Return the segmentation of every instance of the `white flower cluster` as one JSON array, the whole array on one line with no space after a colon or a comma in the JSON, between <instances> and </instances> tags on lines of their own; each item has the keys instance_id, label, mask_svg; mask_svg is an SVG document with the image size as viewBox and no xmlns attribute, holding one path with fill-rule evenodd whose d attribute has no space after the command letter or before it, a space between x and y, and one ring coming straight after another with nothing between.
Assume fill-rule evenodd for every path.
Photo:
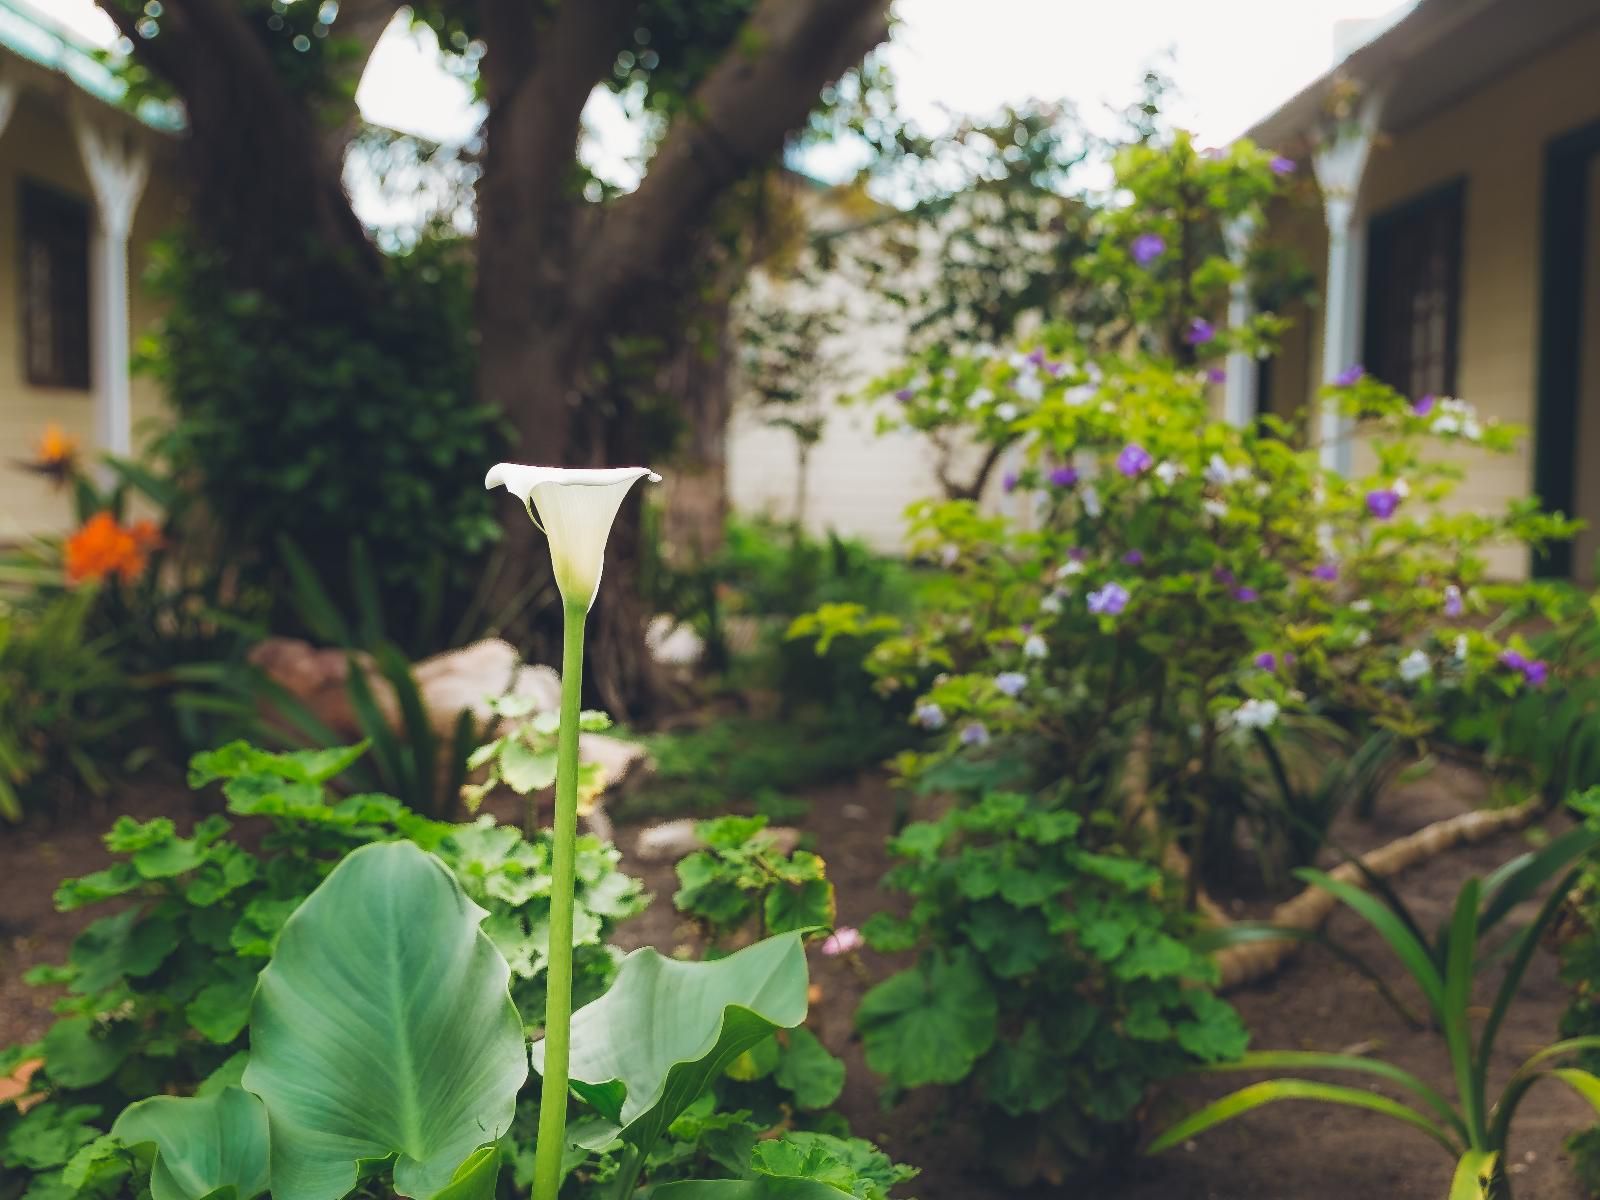
<instances>
[{"instance_id":1,"label":"white flower cluster","mask_svg":"<svg viewBox=\"0 0 1600 1200\"><path fill-rule=\"evenodd\" d=\"M1470 441L1480 441L1483 431L1473 406L1459 399L1443 398L1437 402L1435 415L1431 425L1432 432L1439 435L1458 435Z\"/></svg>"},{"instance_id":2,"label":"white flower cluster","mask_svg":"<svg viewBox=\"0 0 1600 1200\"><path fill-rule=\"evenodd\" d=\"M1274 701L1251 698L1243 702L1229 717L1231 724L1240 729L1251 730L1267 729L1274 724L1280 712L1280 706Z\"/></svg>"}]
</instances>

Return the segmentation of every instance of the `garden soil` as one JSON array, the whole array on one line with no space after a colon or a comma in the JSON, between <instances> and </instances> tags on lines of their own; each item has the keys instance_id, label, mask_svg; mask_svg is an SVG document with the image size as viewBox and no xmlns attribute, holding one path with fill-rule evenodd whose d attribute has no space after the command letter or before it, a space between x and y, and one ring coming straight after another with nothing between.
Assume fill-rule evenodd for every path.
<instances>
[{"instance_id":1,"label":"garden soil","mask_svg":"<svg viewBox=\"0 0 1600 1200\"><path fill-rule=\"evenodd\" d=\"M926 1091L889 1110L881 1107L850 1019L861 993L901 962L869 952L833 960L813 951L813 1029L849 1065L842 1107L855 1129L924 1173L902 1192L929 1200L1070 1197L1086 1200L1442 1200L1452 1167L1440 1150L1419 1133L1375 1115L1298 1102L1268 1106L1155 1160L1142 1160L1123 1175L1019 1191L983 1169L979 1139L954 1102ZM54 914L50 898L60 878L101 868L110 860L98 839L111 815L92 811L57 829L28 829L0 834L0 1046L33 1039L48 1025L51 995L20 980L32 965L61 961L85 914ZM1360 975L1312 949L1273 979L1232 997L1251 1028L1255 1047L1376 1053L1449 1091L1448 1073L1438 1036L1409 1029ZM859 924L874 912L900 902L879 887L890 864L883 843L893 821L894 797L882 776L869 774L810 793L810 814L800 822L825 858L837 887L840 924ZM1530 1093L1513 1134L1514 1180L1518 1200L1579 1200L1560 1141L1588 1119L1586 1106L1564 1090L1548 1084ZM1483 787L1471 773L1447 766L1384 797L1372 822L1343 821L1335 833L1351 850L1364 851L1480 801ZM1515 833L1451 852L1404 875L1397 888L1427 926L1443 920L1463 879L1488 872L1528 846L1529 833ZM1540 954L1504 1027L1494 1072L1502 1080L1522 1057L1553 1039L1565 999L1551 954ZM695 933L671 909L672 866L628 860L624 867L643 878L656 898L649 912L621 927L618 940L626 947L651 944L667 951L695 944ZM170 815L183 828L215 802L191 797L175 784L154 783L128 795L122 809L140 817ZM1155 1128L1246 1079L1187 1079L1153 1100L1149 1121ZM1349 947L1376 961L1385 961L1377 936L1342 911L1329 927ZM1239 916L1262 916L1267 903L1237 901ZM629 851L638 829L622 828L618 841Z\"/></svg>"}]
</instances>

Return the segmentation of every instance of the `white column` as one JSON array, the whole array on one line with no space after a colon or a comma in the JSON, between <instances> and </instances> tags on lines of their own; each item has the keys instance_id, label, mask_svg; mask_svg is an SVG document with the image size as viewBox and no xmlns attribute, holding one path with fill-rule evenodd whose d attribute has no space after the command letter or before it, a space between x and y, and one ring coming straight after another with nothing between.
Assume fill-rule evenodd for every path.
<instances>
[{"instance_id":1,"label":"white column","mask_svg":"<svg viewBox=\"0 0 1600 1200\"><path fill-rule=\"evenodd\" d=\"M16 106L20 93L20 88L15 80L6 75L0 75L0 135L3 135Z\"/></svg>"},{"instance_id":2,"label":"white column","mask_svg":"<svg viewBox=\"0 0 1600 1200\"><path fill-rule=\"evenodd\" d=\"M1384 92L1374 90L1363 100L1356 120L1318 148L1313 157L1314 171L1323 194L1329 246L1325 300L1321 380L1327 385L1358 360L1361 319L1361 296L1366 244L1365 224L1355 219L1362 178L1381 119ZM1320 436L1322 465L1343 473L1351 471L1352 455L1350 422L1328 405L1321 412Z\"/></svg>"},{"instance_id":3,"label":"white column","mask_svg":"<svg viewBox=\"0 0 1600 1200\"><path fill-rule=\"evenodd\" d=\"M102 124L81 110L74 113L74 131L96 201L97 225L91 255L91 351L97 412L97 439L102 448L116 455L128 455L132 448L128 247L134 214L148 177L149 161L144 146L131 130L107 122Z\"/></svg>"},{"instance_id":4,"label":"white column","mask_svg":"<svg viewBox=\"0 0 1600 1200\"><path fill-rule=\"evenodd\" d=\"M1229 423L1242 428L1252 423L1258 414L1256 360L1248 351L1236 348L1227 355L1224 400L1224 417ZM1249 281L1244 273L1256 222L1252 216L1245 214L1230 222L1225 231L1229 257L1241 273L1231 286L1227 318L1229 329L1237 330L1248 324L1255 314Z\"/></svg>"}]
</instances>

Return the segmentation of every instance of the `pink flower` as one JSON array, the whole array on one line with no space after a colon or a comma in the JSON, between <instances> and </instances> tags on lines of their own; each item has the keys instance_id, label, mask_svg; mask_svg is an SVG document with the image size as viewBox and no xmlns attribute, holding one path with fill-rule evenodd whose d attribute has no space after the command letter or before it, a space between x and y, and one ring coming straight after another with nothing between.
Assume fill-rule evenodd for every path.
<instances>
[{"instance_id":1,"label":"pink flower","mask_svg":"<svg viewBox=\"0 0 1600 1200\"><path fill-rule=\"evenodd\" d=\"M847 926L840 926L821 943L821 952L831 957L852 953L860 949L866 942L858 928Z\"/></svg>"}]
</instances>

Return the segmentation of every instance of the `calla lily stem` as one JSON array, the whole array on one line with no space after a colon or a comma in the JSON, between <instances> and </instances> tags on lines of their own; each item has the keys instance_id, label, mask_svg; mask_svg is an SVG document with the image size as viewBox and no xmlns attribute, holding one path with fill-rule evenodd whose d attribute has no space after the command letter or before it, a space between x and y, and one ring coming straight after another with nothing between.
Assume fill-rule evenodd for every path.
<instances>
[{"instance_id":1,"label":"calla lily stem","mask_svg":"<svg viewBox=\"0 0 1600 1200\"><path fill-rule=\"evenodd\" d=\"M562 1162L566 1145L569 1078L569 1046L572 1005L572 971L579 728L584 639L587 604L568 602L564 604L564 645L561 678L562 692L557 749L551 901L547 977L547 1003L544 1028L545 1055L531 1200L557 1200L562 1180Z\"/></svg>"}]
</instances>

